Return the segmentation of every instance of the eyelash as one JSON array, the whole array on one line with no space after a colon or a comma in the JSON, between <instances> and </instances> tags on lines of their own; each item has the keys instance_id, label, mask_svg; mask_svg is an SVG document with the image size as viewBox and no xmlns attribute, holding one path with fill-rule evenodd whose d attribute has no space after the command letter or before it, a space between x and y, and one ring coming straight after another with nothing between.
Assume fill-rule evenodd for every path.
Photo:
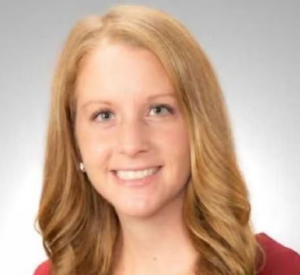
<instances>
[{"instance_id":1,"label":"eyelash","mask_svg":"<svg viewBox=\"0 0 300 275\"><path fill-rule=\"evenodd\" d=\"M166 104L160 104L156 105L152 105L150 106L150 110L154 108L164 108L171 114L175 113L174 112L174 109L170 106ZM94 114L92 115L92 119L93 121L97 119L96 118L100 115L106 113L110 113L111 115L111 111L108 109L103 109L99 111L98 111Z\"/></svg>"}]
</instances>

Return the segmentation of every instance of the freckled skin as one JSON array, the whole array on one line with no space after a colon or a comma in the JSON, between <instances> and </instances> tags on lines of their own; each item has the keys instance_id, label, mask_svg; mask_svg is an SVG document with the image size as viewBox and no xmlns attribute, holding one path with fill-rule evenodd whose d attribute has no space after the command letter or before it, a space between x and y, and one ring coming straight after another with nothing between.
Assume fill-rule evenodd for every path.
<instances>
[{"instance_id":1,"label":"freckled skin","mask_svg":"<svg viewBox=\"0 0 300 275\"><path fill-rule=\"evenodd\" d=\"M83 162L88 176L95 189L113 205L119 215L145 218L158 213L164 209L175 210L182 201L183 192L190 175L190 152L187 129L175 97L175 93L164 69L155 56L147 50L135 49L125 45L117 44L102 43L86 60L78 80L78 94L76 128L76 134ZM144 166L149 167L162 166L160 173L155 182L140 188L134 188L118 184L110 170L129 166ZM157 109L149 106L165 104L173 108L173 114L164 108ZM161 96L149 100L148 96L170 94L174 96ZM98 113L104 109L109 112L105 114ZM110 103L102 103L98 101L105 101ZM86 104L91 101L95 103Z\"/></svg>"}]
</instances>

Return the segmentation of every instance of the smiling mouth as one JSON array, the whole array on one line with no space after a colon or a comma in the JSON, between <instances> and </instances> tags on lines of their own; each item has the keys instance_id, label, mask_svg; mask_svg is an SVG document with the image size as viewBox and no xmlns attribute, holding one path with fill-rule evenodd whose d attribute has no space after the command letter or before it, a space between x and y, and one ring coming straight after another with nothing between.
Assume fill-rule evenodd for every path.
<instances>
[{"instance_id":1,"label":"smiling mouth","mask_svg":"<svg viewBox=\"0 0 300 275\"><path fill-rule=\"evenodd\" d=\"M124 180L139 180L147 178L155 174L161 167L159 166L157 167L156 167L140 170L114 170L114 173L119 179Z\"/></svg>"},{"instance_id":2,"label":"smiling mouth","mask_svg":"<svg viewBox=\"0 0 300 275\"><path fill-rule=\"evenodd\" d=\"M146 186L153 185L151 184L157 182L158 179L162 169L161 170L162 166L156 166L158 167L153 167L151 168L138 171L132 171L112 170L112 173L115 179L117 184L130 187L140 188Z\"/></svg>"}]
</instances>

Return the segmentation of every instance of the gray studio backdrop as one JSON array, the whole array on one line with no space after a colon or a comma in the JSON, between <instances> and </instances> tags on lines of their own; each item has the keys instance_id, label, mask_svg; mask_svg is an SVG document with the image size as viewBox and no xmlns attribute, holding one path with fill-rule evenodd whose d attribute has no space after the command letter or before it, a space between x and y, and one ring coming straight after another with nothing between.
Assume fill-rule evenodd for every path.
<instances>
[{"instance_id":1,"label":"gray studio backdrop","mask_svg":"<svg viewBox=\"0 0 300 275\"><path fill-rule=\"evenodd\" d=\"M183 22L197 38L209 56L216 70L225 94L232 121L240 164L250 189L253 206L252 218L256 232L265 232L282 243L300 252L300 122L300 37L300 2L289 0L284 1L266 0L248 1L244 0L215 0L171 1L131 1L131 3L145 4L162 9L172 14ZM16 275L21 274L31 274L38 263L45 259L40 236L33 230L33 222L38 206L41 184L44 143L49 100L50 84L56 59L68 32L79 18L92 13L101 13L114 4L122 1L86 0L82 1L0 0L0 7L0 156L0 274Z\"/></svg>"}]
</instances>

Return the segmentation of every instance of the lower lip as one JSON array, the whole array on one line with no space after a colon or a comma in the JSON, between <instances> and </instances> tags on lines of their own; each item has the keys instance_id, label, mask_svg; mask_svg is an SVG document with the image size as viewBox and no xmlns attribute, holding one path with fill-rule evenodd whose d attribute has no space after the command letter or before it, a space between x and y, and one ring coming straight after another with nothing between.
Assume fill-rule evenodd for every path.
<instances>
[{"instance_id":1,"label":"lower lip","mask_svg":"<svg viewBox=\"0 0 300 275\"><path fill-rule=\"evenodd\" d=\"M124 185L127 186L136 187L140 187L145 186L150 184L151 182L156 180L161 169L161 167L158 167L158 170L153 174L147 177L140 179L126 180L122 179L117 176L115 171L113 172L112 173L116 180L118 184Z\"/></svg>"}]
</instances>

